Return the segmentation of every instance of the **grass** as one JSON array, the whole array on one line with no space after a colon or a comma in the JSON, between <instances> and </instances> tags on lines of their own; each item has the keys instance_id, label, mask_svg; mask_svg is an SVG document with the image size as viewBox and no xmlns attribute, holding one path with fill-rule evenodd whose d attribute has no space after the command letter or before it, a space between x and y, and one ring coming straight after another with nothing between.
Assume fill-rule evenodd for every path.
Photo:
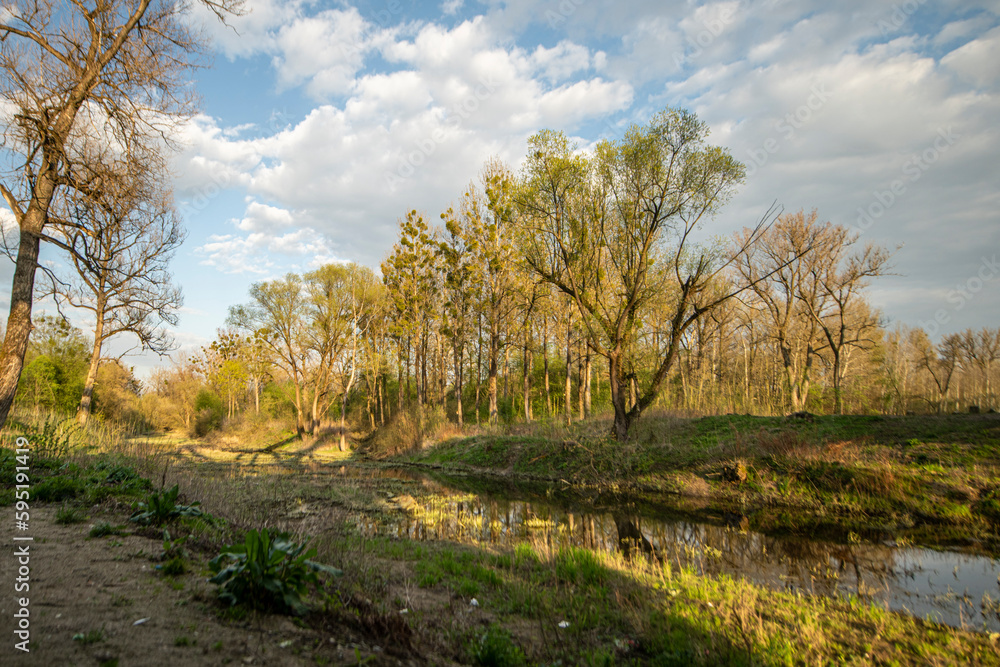
<instances>
[{"instance_id":1,"label":"grass","mask_svg":"<svg viewBox=\"0 0 1000 667\"><path fill-rule=\"evenodd\" d=\"M875 607L862 600L811 597L775 591L726 576L705 576L667 563L553 544L542 531L528 531L523 541L503 547L375 537L366 525L397 519L408 495L421 497L414 510L446 515L447 506L433 503L433 485L379 476L353 477L268 457L266 466L191 458L165 467L166 455L159 447L144 452L153 465L107 450L38 470L39 481L65 477L76 498L90 499L99 491L131 505L147 497L151 489L181 483L185 495L224 520L209 524L194 517L183 518L171 529L200 548L188 561L193 572L204 566L204 554L257 526L323 526L316 559L339 566L346 573L335 585L312 594L317 612L306 619L312 629L345 624L381 642L461 663L485 665L556 664L683 664L786 665L793 664L1000 665L995 637L933 624ZM601 422L578 425L568 431L549 425L450 440L405 460L476 472L489 468L515 480L562 479L579 485L614 486L655 493L669 490L721 504L758 503L768 508L757 521L770 521L772 530L788 530L830 522L855 533L874 517L905 516L929 526L954 528L958 536L988 532L990 511L1000 516L1000 476L997 472L997 421L917 418L909 428L891 419L831 418L799 423L776 418L721 417L698 420L649 420L633 442L623 446L603 438ZM722 466L742 461L747 477L739 483L722 480ZM109 522L92 527L93 537L122 533ZM240 622L248 612L235 608L219 614ZM0 452L0 477L8 473Z\"/></svg>"},{"instance_id":2,"label":"grass","mask_svg":"<svg viewBox=\"0 0 1000 667\"><path fill-rule=\"evenodd\" d=\"M830 416L808 420L734 415L696 419L646 418L637 424L631 442L612 442L599 420L558 429L550 424L521 425L508 434L491 433L446 440L430 448L398 457L396 461L479 475L521 480L565 481L576 486L706 498L719 508L789 508L808 530L870 531L876 528L915 529L914 536L922 542L970 546L1000 554L1000 418L993 415L957 415L922 417ZM774 523L780 513L767 511L753 527L762 531L795 529L784 520Z\"/></svg>"}]
</instances>

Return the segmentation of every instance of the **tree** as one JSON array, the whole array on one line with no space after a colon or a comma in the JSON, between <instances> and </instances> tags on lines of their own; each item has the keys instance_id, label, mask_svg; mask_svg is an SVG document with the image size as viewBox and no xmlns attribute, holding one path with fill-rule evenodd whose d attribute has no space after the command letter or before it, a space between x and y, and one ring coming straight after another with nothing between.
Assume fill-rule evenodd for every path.
<instances>
[{"instance_id":1,"label":"tree","mask_svg":"<svg viewBox=\"0 0 1000 667\"><path fill-rule=\"evenodd\" d=\"M682 334L696 321L735 294L717 294L708 289L732 259L707 250L692 250L690 236L703 217L717 210L743 178L744 168L723 149L706 144L707 127L686 110L669 109L655 115L646 127L632 126L621 141L603 141L590 159L581 155L560 133L544 132L531 137L518 200L523 214L521 241L526 262L543 279L571 298L579 314L591 348L608 360L611 400L615 413L613 433L620 442L627 439L630 426L655 399L676 358ZM628 400L629 377L625 354L641 328L644 310L655 296L670 298L669 317L661 334L661 347L653 352L653 372L631 407ZM759 238L762 222L747 244Z\"/></svg>"},{"instance_id":2,"label":"tree","mask_svg":"<svg viewBox=\"0 0 1000 667\"><path fill-rule=\"evenodd\" d=\"M858 254L847 254L860 237L841 226L828 226L832 240L809 271L810 282L819 289L816 294L806 292L800 283L800 300L805 304L808 314L816 324L831 356L834 399L834 414L843 414L842 386L847 358L851 350L857 348L870 348L875 342L874 335L880 324L880 316L871 310L863 299L862 292L873 277L884 275L891 255L885 248L868 243Z\"/></svg>"},{"instance_id":3,"label":"tree","mask_svg":"<svg viewBox=\"0 0 1000 667\"><path fill-rule=\"evenodd\" d=\"M41 242L50 240L49 231L52 226L74 227L65 207L76 195L91 196L100 191L108 172L160 173L172 123L191 114L194 108L187 74L201 47L195 30L184 19L185 4L166 0L116 0L60 2L53 0L22 0L7 4L0 27L0 100L13 111L3 129L4 147L16 158L0 183L0 193L12 211L20 232L6 333L0 353L0 425L6 422L22 369L30 332L35 275ZM200 0L222 19L242 12L242 0Z\"/></svg>"},{"instance_id":4,"label":"tree","mask_svg":"<svg viewBox=\"0 0 1000 667\"><path fill-rule=\"evenodd\" d=\"M991 375L994 362L1000 359L1000 328L996 329L984 328L976 332L970 329L960 334L960 346L964 357L969 366L978 368L983 378L982 407L984 409L993 407Z\"/></svg>"},{"instance_id":5,"label":"tree","mask_svg":"<svg viewBox=\"0 0 1000 667\"><path fill-rule=\"evenodd\" d=\"M290 273L282 279L252 284L250 291L250 304L231 307L227 322L248 332L254 332L265 342L278 366L284 370L293 384L296 413L296 430L300 437L306 432L307 424L304 406L306 380L308 376L309 354L305 332L307 326L304 288L300 276Z\"/></svg>"},{"instance_id":6,"label":"tree","mask_svg":"<svg viewBox=\"0 0 1000 667\"><path fill-rule=\"evenodd\" d=\"M92 396L103 349L107 341L122 334L130 334L138 340L141 348L163 355L173 349L173 339L162 326L177 324L177 311L184 302L180 290L172 284L168 264L185 237L179 220L167 200L167 194L159 190L148 197L139 183L131 192L100 193L101 200L83 199L76 208L75 227L57 227L57 244L67 250L75 275L64 281L52 274L51 291L58 304L66 304L92 313L95 322L93 345L87 377L77 412L79 424L86 424L91 410Z\"/></svg>"}]
</instances>

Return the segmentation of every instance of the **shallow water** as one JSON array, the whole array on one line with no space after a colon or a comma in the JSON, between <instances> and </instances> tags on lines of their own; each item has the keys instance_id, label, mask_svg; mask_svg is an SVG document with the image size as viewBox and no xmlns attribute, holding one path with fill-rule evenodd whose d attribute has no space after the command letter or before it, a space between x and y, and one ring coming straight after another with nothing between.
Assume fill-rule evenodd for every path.
<instances>
[{"instance_id":1,"label":"shallow water","mask_svg":"<svg viewBox=\"0 0 1000 667\"><path fill-rule=\"evenodd\" d=\"M384 522L363 514L357 524L363 532L418 540L435 539L477 544L512 545L524 542L553 549L570 545L601 550L652 553L676 567L690 568L699 573L740 577L777 589L829 596L858 596L874 604L954 626L984 631L1000 631L1000 560L957 552L862 541L855 537L847 543L798 536L782 537L767 536L748 529L747 518L736 515L721 516L716 523L700 522L666 504L643 505L622 497L580 496L552 487L478 488L467 479L426 478L411 471L361 470L348 467L335 474L418 480L420 491L391 500L405 511Z\"/></svg>"}]
</instances>

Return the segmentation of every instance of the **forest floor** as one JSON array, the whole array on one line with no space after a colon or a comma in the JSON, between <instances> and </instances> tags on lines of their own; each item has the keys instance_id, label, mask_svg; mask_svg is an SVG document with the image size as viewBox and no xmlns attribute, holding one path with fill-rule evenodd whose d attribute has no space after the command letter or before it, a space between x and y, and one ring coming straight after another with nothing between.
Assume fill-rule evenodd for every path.
<instances>
[{"instance_id":1,"label":"forest floor","mask_svg":"<svg viewBox=\"0 0 1000 667\"><path fill-rule=\"evenodd\" d=\"M1000 665L1000 635L953 628L888 611L856 597L834 599L777 591L725 576L708 576L653 560L534 542L508 547L377 536L363 527L407 512L400 499L429 493L423 480L351 472L355 464L333 444L308 446L296 440L246 446L160 438L129 454L90 453L32 463L31 654L21 655L10 645L11 664L123 665L306 664L685 664ZM746 483L715 481L720 463L742 458L753 476L760 468L749 433L824 433L823 419L807 424L719 419L671 423L671 449L653 454L609 451L605 460L596 448L601 424L583 425L577 433L548 439L541 425L534 434L480 435L471 440L445 442L410 459L474 471L503 463L505 474L544 478L537 456L566 466L548 475L588 484L628 484L656 491L668 479L697 479L733 494ZM235 609L218 601L207 563L223 547L262 525L289 531L299 540L313 534L318 560L344 570L343 577L327 578L307 598L314 611L303 618ZM939 459L919 466L959 467L962 456L986 479L996 480L996 420L941 421L939 435L931 437L931 422L901 434L905 447ZM138 502L176 482L184 502L199 501L218 521L183 518L167 525L173 540L186 538L185 573L169 575L162 570L162 531L128 521ZM703 441L706 454L683 459L685 467L657 468L658 457L677 462L682 434L687 442ZM10 543L0 546L0 579L5 587L14 579L14 551ZM0 499L13 518L13 466L4 461ZM851 471L871 465L913 465L899 461L868 462L864 451L840 463ZM0 602L3 629L11 626L17 597L9 592ZM861 421L856 430L876 434L868 444L895 437ZM516 457L499 459L503 438L512 438ZM846 426L830 424L831 442L847 440ZM812 444L826 460L828 444ZM581 465L579 452L594 454ZM648 460L648 467L622 462Z\"/></svg>"}]
</instances>

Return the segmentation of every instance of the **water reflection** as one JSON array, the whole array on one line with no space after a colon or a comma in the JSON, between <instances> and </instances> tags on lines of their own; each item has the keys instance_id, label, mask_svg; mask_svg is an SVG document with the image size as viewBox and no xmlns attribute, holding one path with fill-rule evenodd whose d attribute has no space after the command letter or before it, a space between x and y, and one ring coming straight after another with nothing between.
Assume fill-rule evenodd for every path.
<instances>
[{"instance_id":1,"label":"water reflection","mask_svg":"<svg viewBox=\"0 0 1000 667\"><path fill-rule=\"evenodd\" d=\"M363 532L420 540L432 539L510 546L526 541L546 551L571 546L622 552L628 559L643 554L670 564L674 568L687 568L701 574L741 576L769 587L829 596L858 595L877 604L955 626L999 631L1000 621L997 604L1000 599L1000 561L985 557L864 542L846 544L792 537L771 537L749 530L746 516L724 515L719 525L675 518L662 510L653 516L632 511L626 502L598 498L568 498L548 492L516 499L494 493L462 491L428 478L419 483L426 494L397 496L389 501L402 510L387 524L364 514L356 520Z\"/></svg>"}]
</instances>

